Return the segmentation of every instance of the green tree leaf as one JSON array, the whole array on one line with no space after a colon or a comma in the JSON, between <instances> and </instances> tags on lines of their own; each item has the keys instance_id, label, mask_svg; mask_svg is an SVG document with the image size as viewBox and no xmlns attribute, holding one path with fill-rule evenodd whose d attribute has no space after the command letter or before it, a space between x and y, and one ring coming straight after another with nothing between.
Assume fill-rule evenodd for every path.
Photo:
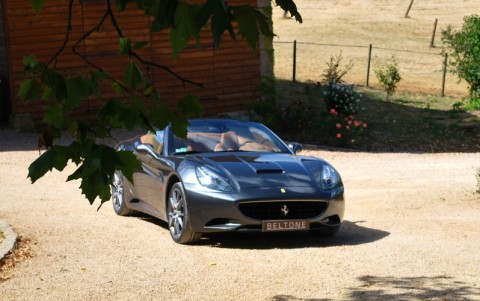
<instances>
[{"instance_id":1,"label":"green tree leaf","mask_svg":"<svg viewBox=\"0 0 480 301\"><path fill-rule=\"evenodd\" d=\"M52 100L54 97L55 96L52 88L48 87L46 87L43 92L41 98L43 100Z\"/></svg>"},{"instance_id":2,"label":"green tree leaf","mask_svg":"<svg viewBox=\"0 0 480 301\"><path fill-rule=\"evenodd\" d=\"M32 163L30 164L29 169L28 177L31 179L32 183L36 182L39 178L43 177L46 172L50 171L55 168L56 170L61 171L65 168L69 160L75 158L76 149L76 145L74 144L68 146L59 146L57 145L50 148Z\"/></svg>"},{"instance_id":3,"label":"green tree leaf","mask_svg":"<svg viewBox=\"0 0 480 301\"><path fill-rule=\"evenodd\" d=\"M179 3L179 0L160 0L159 1L155 1L146 4L145 14L154 17L154 21L151 27L151 31L154 32L160 31L164 29L176 27L174 22L175 18L175 12Z\"/></svg>"},{"instance_id":4,"label":"green tree leaf","mask_svg":"<svg viewBox=\"0 0 480 301\"><path fill-rule=\"evenodd\" d=\"M171 108L165 104L164 105L163 103L156 106L149 111L148 118L152 123L154 127L161 129L165 128L171 121L171 117L175 115Z\"/></svg>"},{"instance_id":5,"label":"green tree leaf","mask_svg":"<svg viewBox=\"0 0 480 301\"><path fill-rule=\"evenodd\" d=\"M60 73L55 70L51 69L45 71L42 75L42 83L47 86L53 89L54 94L56 99L60 101L63 101L67 99L68 95L67 86L65 78Z\"/></svg>"},{"instance_id":6,"label":"green tree leaf","mask_svg":"<svg viewBox=\"0 0 480 301\"><path fill-rule=\"evenodd\" d=\"M92 87L92 83L82 75L80 75L75 77L67 79L66 82L68 97L68 101L66 107L69 110L73 110L79 105L81 100L87 99L89 97L94 94L94 90Z\"/></svg>"},{"instance_id":7,"label":"green tree leaf","mask_svg":"<svg viewBox=\"0 0 480 301\"><path fill-rule=\"evenodd\" d=\"M49 104L51 105L45 107L45 113L43 119L43 121L47 124L54 126L56 128L60 129L63 127L65 119L64 109L64 105L61 103L56 103L52 104Z\"/></svg>"},{"instance_id":8,"label":"green tree leaf","mask_svg":"<svg viewBox=\"0 0 480 301\"><path fill-rule=\"evenodd\" d=\"M156 0L137 0L137 6L140 6L147 16L156 17L159 15L160 11L160 1Z\"/></svg>"},{"instance_id":9,"label":"green tree leaf","mask_svg":"<svg viewBox=\"0 0 480 301\"><path fill-rule=\"evenodd\" d=\"M197 96L192 95L188 95L180 99L177 103L177 107L184 117L187 118L197 117L201 116L203 112L202 107Z\"/></svg>"},{"instance_id":10,"label":"green tree leaf","mask_svg":"<svg viewBox=\"0 0 480 301\"><path fill-rule=\"evenodd\" d=\"M29 2L34 11L38 14L42 11L45 1L46 0L29 0Z\"/></svg>"},{"instance_id":11,"label":"green tree leaf","mask_svg":"<svg viewBox=\"0 0 480 301\"><path fill-rule=\"evenodd\" d=\"M29 56L24 56L23 58L23 62L26 70L29 70L34 69L37 64L37 61L35 56L31 55Z\"/></svg>"},{"instance_id":12,"label":"green tree leaf","mask_svg":"<svg viewBox=\"0 0 480 301\"><path fill-rule=\"evenodd\" d=\"M149 41L139 41L141 42L136 42L133 47L133 49L138 50L142 49L149 44Z\"/></svg>"},{"instance_id":13,"label":"green tree leaf","mask_svg":"<svg viewBox=\"0 0 480 301\"><path fill-rule=\"evenodd\" d=\"M131 41L131 39L129 38L124 38L122 37L119 39L120 43L120 48L119 53L122 55L130 55L132 50Z\"/></svg>"},{"instance_id":14,"label":"green tree leaf","mask_svg":"<svg viewBox=\"0 0 480 301\"><path fill-rule=\"evenodd\" d=\"M35 161L31 163L28 169L29 171L27 177L31 179L32 184L45 175L46 172L50 171L54 168L56 159L56 154L54 148L50 148L39 157Z\"/></svg>"},{"instance_id":15,"label":"green tree leaf","mask_svg":"<svg viewBox=\"0 0 480 301\"><path fill-rule=\"evenodd\" d=\"M41 96L42 92L41 86L40 85L36 79L28 79L24 81L23 81L20 87L19 91L18 96L24 101L38 100Z\"/></svg>"},{"instance_id":16,"label":"green tree leaf","mask_svg":"<svg viewBox=\"0 0 480 301\"><path fill-rule=\"evenodd\" d=\"M175 27L171 30L170 35L170 42L172 46L173 52L174 57L177 58L178 54L188 43L191 37L195 36L198 39L198 35L196 30L194 18L197 12L198 12L199 6L195 4L188 4L182 2L178 4L175 15Z\"/></svg>"},{"instance_id":17,"label":"green tree leaf","mask_svg":"<svg viewBox=\"0 0 480 301\"><path fill-rule=\"evenodd\" d=\"M110 181L106 174L102 173L100 169L95 169L94 172L90 172L88 176L82 175L81 179L81 183L80 187L82 192L90 203L93 204L96 198L100 196L101 204L109 200L111 196L109 183ZM82 170L85 171L85 169Z\"/></svg>"},{"instance_id":18,"label":"green tree leaf","mask_svg":"<svg viewBox=\"0 0 480 301\"><path fill-rule=\"evenodd\" d=\"M136 64L132 62L130 62L126 67L124 73L124 80L126 85L135 90L139 88L145 82L142 73Z\"/></svg>"},{"instance_id":19,"label":"green tree leaf","mask_svg":"<svg viewBox=\"0 0 480 301\"><path fill-rule=\"evenodd\" d=\"M248 5L242 5L240 6L232 7L232 14L233 18L238 24L238 32L247 42L251 48L256 48L260 34L259 27L259 22L267 18L261 12Z\"/></svg>"},{"instance_id":20,"label":"green tree leaf","mask_svg":"<svg viewBox=\"0 0 480 301\"><path fill-rule=\"evenodd\" d=\"M127 5L133 1L131 0L117 0L115 1L116 5L116 10L120 12L125 11Z\"/></svg>"},{"instance_id":21,"label":"green tree leaf","mask_svg":"<svg viewBox=\"0 0 480 301\"><path fill-rule=\"evenodd\" d=\"M228 31L232 39L237 40L233 29L231 15L226 1L222 0L207 0L200 8L196 16L196 20L197 32L211 19L211 30L213 34L214 41L214 45L218 48L221 42L223 33L226 31Z\"/></svg>"}]
</instances>

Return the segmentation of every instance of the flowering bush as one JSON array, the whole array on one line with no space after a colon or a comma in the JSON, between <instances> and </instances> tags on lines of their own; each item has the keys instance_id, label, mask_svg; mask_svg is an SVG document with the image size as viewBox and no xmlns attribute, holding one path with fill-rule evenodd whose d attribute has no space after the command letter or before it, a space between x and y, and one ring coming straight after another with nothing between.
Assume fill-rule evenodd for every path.
<instances>
[{"instance_id":1,"label":"flowering bush","mask_svg":"<svg viewBox=\"0 0 480 301\"><path fill-rule=\"evenodd\" d=\"M339 115L339 114L334 108L330 109L330 114L336 122L335 123L336 133L336 137L339 144L343 145L349 143L354 143L357 138L364 132L368 125L367 123L357 119L353 115L349 115L344 117Z\"/></svg>"},{"instance_id":2,"label":"flowering bush","mask_svg":"<svg viewBox=\"0 0 480 301\"><path fill-rule=\"evenodd\" d=\"M326 104L328 110L334 109L337 113L345 116L357 113L357 104L361 101L362 95L361 93L355 91L353 85L339 84L335 83L331 83L324 89L323 94Z\"/></svg>"}]
</instances>

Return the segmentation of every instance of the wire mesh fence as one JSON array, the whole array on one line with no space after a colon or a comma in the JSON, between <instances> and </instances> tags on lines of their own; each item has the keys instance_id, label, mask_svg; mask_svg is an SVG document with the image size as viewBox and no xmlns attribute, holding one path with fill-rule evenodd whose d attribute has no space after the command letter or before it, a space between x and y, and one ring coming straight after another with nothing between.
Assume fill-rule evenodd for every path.
<instances>
[{"instance_id":1,"label":"wire mesh fence","mask_svg":"<svg viewBox=\"0 0 480 301\"><path fill-rule=\"evenodd\" d=\"M305 82L311 81L316 82L322 81L322 75L326 68L330 58L341 55L343 59L340 68L345 67L351 62L353 66L343 79L350 84L379 88L379 83L375 75L375 70L394 59L398 65L399 71L402 79L398 85L398 90L416 93L422 93L443 96L463 96L467 94L467 85L463 82L459 82L455 75L447 71L445 55L442 55L440 49L434 48L424 52L420 51L394 49L378 47L374 45L353 45L325 44L293 41L289 42L274 42L275 56L275 76L280 79L286 79Z\"/></svg>"}]
</instances>

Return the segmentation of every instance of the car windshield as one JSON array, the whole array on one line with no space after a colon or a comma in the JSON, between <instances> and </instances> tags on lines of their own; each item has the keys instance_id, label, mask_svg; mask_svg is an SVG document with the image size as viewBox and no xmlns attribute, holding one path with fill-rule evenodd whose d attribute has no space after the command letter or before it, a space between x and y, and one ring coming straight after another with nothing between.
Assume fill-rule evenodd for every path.
<instances>
[{"instance_id":1,"label":"car windshield","mask_svg":"<svg viewBox=\"0 0 480 301\"><path fill-rule=\"evenodd\" d=\"M285 145L279 138L263 125L256 123L231 120L191 120L187 132L187 140L175 137L174 142L174 149L176 154L181 153L214 152L241 151L266 152L284 152L289 153L289 149Z\"/></svg>"}]
</instances>

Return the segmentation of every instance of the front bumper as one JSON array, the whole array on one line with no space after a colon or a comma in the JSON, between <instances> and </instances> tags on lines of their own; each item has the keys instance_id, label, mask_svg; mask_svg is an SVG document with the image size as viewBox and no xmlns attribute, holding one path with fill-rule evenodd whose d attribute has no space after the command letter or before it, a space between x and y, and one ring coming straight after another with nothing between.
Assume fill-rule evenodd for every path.
<instances>
[{"instance_id":1,"label":"front bumper","mask_svg":"<svg viewBox=\"0 0 480 301\"><path fill-rule=\"evenodd\" d=\"M329 192L324 192L302 187L293 189L272 187L262 188L253 188L240 192L224 193L206 190L196 185L191 187L185 187L188 206L188 216L193 232L205 233L239 231L262 231L262 220L279 220L300 218L309 220L311 230L322 229L339 225L343 219L345 205L343 187L338 188ZM255 215L250 211L245 210L246 204L261 208ZM291 209L287 215L283 215L281 211L284 205Z\"/></svg>"}]
</instances>

